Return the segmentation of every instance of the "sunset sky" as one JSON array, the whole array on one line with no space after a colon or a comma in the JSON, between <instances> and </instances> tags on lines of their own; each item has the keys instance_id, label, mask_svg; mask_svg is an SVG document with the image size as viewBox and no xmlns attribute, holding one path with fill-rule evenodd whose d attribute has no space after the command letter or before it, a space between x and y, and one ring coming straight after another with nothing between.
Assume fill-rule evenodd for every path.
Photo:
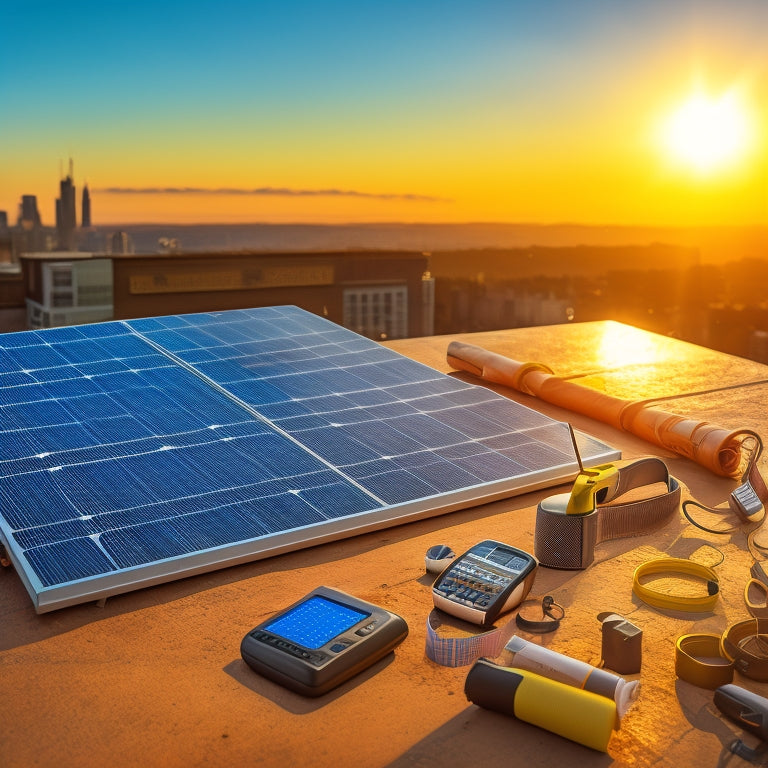
<instances>
[{"instance_id":1,"label":"sunset sky","mask_svg":"<svg viewBox=\"0 0 768 768\"><path fill-rule=\"evenodd\" d=\"M59 180L72 157L78 196L85 181L91 190L94 223L342 222L511 222L673 225L706 224L768 224L768 6L767 0L479 0L472 2L448 0L284 2L194 0L155 2L18 0L3 7L0 55L0 207L14 224L22 194L36 194L44 225L54 225Z\"/></svg>"}]
</instances>

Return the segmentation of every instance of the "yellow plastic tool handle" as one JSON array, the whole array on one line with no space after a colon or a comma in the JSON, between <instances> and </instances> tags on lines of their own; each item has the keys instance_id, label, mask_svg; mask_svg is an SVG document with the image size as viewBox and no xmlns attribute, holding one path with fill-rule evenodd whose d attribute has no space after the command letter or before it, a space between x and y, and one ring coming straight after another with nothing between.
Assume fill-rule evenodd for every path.
<instances>
[{"instance_id":1,"label":"yellow plastic tool handle","mask_svg":"<svg viewBox=\"0 0 768 768\"><path fill-rule=\"evenodd\" d=\"M566 514L584 515L594 511L596 507L595 495L597 491L606 488L612 488L618 480L618 469L612 464L606 464L584 469L576 479L566 509Z\"/></svg>"}]
</instances>

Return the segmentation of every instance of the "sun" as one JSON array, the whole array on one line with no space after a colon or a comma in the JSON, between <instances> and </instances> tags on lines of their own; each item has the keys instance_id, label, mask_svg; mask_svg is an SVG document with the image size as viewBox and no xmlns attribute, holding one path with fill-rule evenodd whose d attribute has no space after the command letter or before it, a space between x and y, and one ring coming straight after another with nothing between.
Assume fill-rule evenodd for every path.
<instances>
[{"instance_id":1,"label":"sun","mask_svg":"<svg viewBox=\"0 0 768 768\"><path fill-rule=\"evenodd\" d=\"M666 150L673 159L686 164L701 174L709 174L733 165L746 154L750 141L750 123L746 108L735 91L729 91L717 97L711 96L702 91L696 91L670 115L663 126L663 139Z\"/></svg>"}]
</instances>

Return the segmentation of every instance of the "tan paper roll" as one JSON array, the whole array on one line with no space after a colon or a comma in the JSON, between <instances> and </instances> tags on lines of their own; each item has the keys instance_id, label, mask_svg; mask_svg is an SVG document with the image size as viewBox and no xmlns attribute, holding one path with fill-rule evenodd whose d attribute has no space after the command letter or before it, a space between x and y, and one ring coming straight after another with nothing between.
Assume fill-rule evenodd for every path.
<instances>
[{"instance_id":1,"label":"tan paper roll","mask_svg":"<svg viewBox=\"0 0 768 768\"><path fill-rule=\"evenodd\" d=\"M473 345L454 341L448 345L447 362L458 370L466 371L487 381L507 386L552 404L593 418L635 435L665 449L693 460L716 474L727 477L737 477L741 467L741 443L747 437L755 437L755 433L747 429L728 430L709 423L673 414L640 402L617 398L556 376L550 368L540 363L522 363Z\"/></svg>"}]
</instances>

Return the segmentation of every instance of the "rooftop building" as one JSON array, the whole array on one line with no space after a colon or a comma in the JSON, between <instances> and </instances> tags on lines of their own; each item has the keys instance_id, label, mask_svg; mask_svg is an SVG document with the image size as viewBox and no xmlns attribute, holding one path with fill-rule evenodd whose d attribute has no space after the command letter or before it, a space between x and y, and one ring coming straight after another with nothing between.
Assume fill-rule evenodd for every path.
<instances>
[{"instance_id":1,"label":"rooftop building","mask_svg":"<svg viewBox=\"0 0 768 768\"><path fill-rule=\"evenodd\" d=\"M373 252L280 253L110 254L77 252L31 253L22 255L28 323L31 329L96 321L293 304L375 340L395 339L432 334L434 311L434 279L428 272L428 257L421 253L393 251Z\"/></svg>"}]
</instances>

